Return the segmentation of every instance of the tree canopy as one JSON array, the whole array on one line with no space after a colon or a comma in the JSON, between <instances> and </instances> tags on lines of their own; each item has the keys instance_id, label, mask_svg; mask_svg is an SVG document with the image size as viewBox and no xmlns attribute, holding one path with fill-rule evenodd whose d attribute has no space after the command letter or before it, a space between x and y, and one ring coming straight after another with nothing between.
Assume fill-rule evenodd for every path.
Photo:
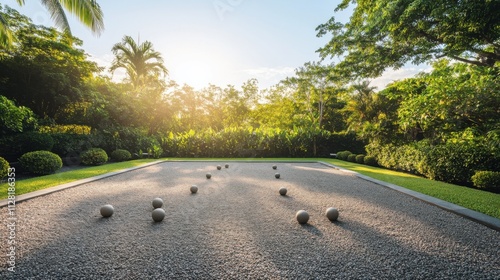
<instances>
[{"instance_id":1,"label":"tree canopy","mask_svg":"<svg viewBox=\"0 0 500 280\"><path fill-rule=\"evenodd\" d=\"M398 68L409 62L417 64L444 57L475 65L490 67L500 63L500 1L454 0L343 0L335 10L345 10L351 4L355 5L353 14L348 23L340 23L333 17L327 22L317 27L318 36L331 36L330 41L318 51L322 58L339 56L342 61L334 67L332 75L350 78L355 77L375 77L380 75L387 67Z\"/></svg>"}]
</instances>

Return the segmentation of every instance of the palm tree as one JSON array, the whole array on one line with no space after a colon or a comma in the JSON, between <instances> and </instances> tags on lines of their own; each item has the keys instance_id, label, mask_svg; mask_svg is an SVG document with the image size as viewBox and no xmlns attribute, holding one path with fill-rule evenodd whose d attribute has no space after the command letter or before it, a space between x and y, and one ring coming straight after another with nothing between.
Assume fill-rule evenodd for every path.
<instances>
[{"instance_id":1,"label":"palm tree","mask_svg":"<svg viewBox=\"0 0 500 280\"><path fill-rule=\"evenodd\" d=\"M135 89L147 85L150 81L158 79L161 75L168 75L168 71L163 64L163 59L160 53L154 50L151 42L146 41L138 45L131 36L124 36L121 42L114 45L111 51L115 54L115 58L109 70L112 72L119 68L125 69L129 80Z\"/></svg>"},{"instance_id":2,"label":"palm tree","mask_svg":"<svg viewBox=\"0 0 500 280\"><path fill-rule=\"evenodd\" d=\"M65 32L71 34L71 32L65 12L65 10L75 15L85 26L89 27L94 34L99 35L104 28L103 15L101 8L95 0L40 0L42 4L46 7L57 27L61 28ZM12 45L13 37L5 19L0 14L0 48L6 48ZM25 0L17 0L18 4L22 6L25 4Z\"/></svg>"}]
</instances>

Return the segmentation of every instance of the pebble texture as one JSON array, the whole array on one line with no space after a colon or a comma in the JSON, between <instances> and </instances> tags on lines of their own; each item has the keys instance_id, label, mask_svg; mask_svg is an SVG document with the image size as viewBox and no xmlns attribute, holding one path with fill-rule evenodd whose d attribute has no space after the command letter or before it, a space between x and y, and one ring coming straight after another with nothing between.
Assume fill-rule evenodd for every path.
<instances>
[{"instance_id":1,"label":"pebble texture","mask_svg":"<svg viewBox=\"0 0 500 280\"><path fill-rule=\"evenodd\" d=\"M6 208L0 209L3 225L0 231L0 279L500 279L500 232L491 229L394 191L316 163L279 164L285 179L276 181L268 163L232 163L231 169L225 169L208 181L203 175L213 168L213 163L199 162L167 162L30 200L17 205L16 269L14 273L7 271ZM151 220L151 197L164 197L167 216L160 224ZM307 225L299 225L295 218L295 212L305 208L311 216ZM325 216L325 210L333 204L341 214L338 221L332 223ZM115 212L111 218L101 218L99 207L108 203L114 204ZM284 181L291 196L277 196L276 191ZM194 196L186 192L185 185L198 185L200 195Z\"/></svg>"}]
</instances>

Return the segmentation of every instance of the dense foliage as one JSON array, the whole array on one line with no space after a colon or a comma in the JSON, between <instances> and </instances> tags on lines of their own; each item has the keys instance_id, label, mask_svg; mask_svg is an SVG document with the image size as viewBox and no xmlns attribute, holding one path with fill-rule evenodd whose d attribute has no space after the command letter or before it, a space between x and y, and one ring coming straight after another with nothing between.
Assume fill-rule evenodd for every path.
<instances>
[{"instance_id":1,"label":"dense foliage","mask_svg":"<svg viewBox=\"0 0 500 280\"><path fill-rule=\"evenodd\" d=\"M123 161L130 160L132 157L131 153L129 151L122 149L117 149L111 153L111 159L118 162Z\"/></svg>"},{"instance_id":2,"label":"dense foliage","mask_svg":"<svg viewBox=\"0 0 500 280\"><path fill-rule=\"evenodd\" d=\"M0 180L7 176L8 175L10 166L8 162L2 157L0 157Z\"/></svg>"},{"instance_id":3,"label":"dense foliage","mask_svg":"<svg viewBox=\"0 0 500 280\"><path fill-rule=\"evenodd\" d=\"M83 165L101 165L107 162L108 160L108 156L106 152L103 149L99 148L91 148L81 153L80 158L81 161Z\"/></svg>"},{"instance_id":4,"label":"dense foliage","mask_svg":"<svg viewBox=\"0 0 500 280\"><path fill-rule=\"evenodd\" d=\"M58 170L62 167L62 162L61 158L57 155L51 152L47 151L32 151L34 152L29 152L23 155L18 159L23 169L33 174L40 175L44 175L51 174Z\"/></svg>"}]
</instances>

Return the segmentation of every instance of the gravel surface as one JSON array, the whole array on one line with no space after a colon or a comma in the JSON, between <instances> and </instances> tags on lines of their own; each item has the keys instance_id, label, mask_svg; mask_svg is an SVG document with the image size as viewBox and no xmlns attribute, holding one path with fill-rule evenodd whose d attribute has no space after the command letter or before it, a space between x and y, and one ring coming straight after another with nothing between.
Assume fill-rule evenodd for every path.
<instances>
[{"instance_id":1,"label":"gravel surface","mask_svg":"<svg viewBox=\"0 0 500 280\"><path fill-rule=\"evenodd\" d=\"M273 163L253 163L231 162L229 169L216 170L217 162L167 162L30 200L16 205L15 272L7 271L7 208L0 209L3 223L0 247L0 279L500 279L500 233L476 223L394 191L317 163L278 163L278 170L271 169ZM163 198L166 217L161 223L153 223L151 201L156 197ZM331 223L324 215L328 207L337 207L340 213L339 221ZM102 218L98 210L104 204L113 204L115 211L111 218ZM295 219L296 212L303 209L309 212L309 223L301 226ZM286 196L278 195L280 186L289 189ZM194 184L198 186L198 193L192 195L189 188ZM212 179L205 179L206 172L212 172ZM281 173L281 179L274 179L275 172Z\"/></svg>"}]
</instances>

